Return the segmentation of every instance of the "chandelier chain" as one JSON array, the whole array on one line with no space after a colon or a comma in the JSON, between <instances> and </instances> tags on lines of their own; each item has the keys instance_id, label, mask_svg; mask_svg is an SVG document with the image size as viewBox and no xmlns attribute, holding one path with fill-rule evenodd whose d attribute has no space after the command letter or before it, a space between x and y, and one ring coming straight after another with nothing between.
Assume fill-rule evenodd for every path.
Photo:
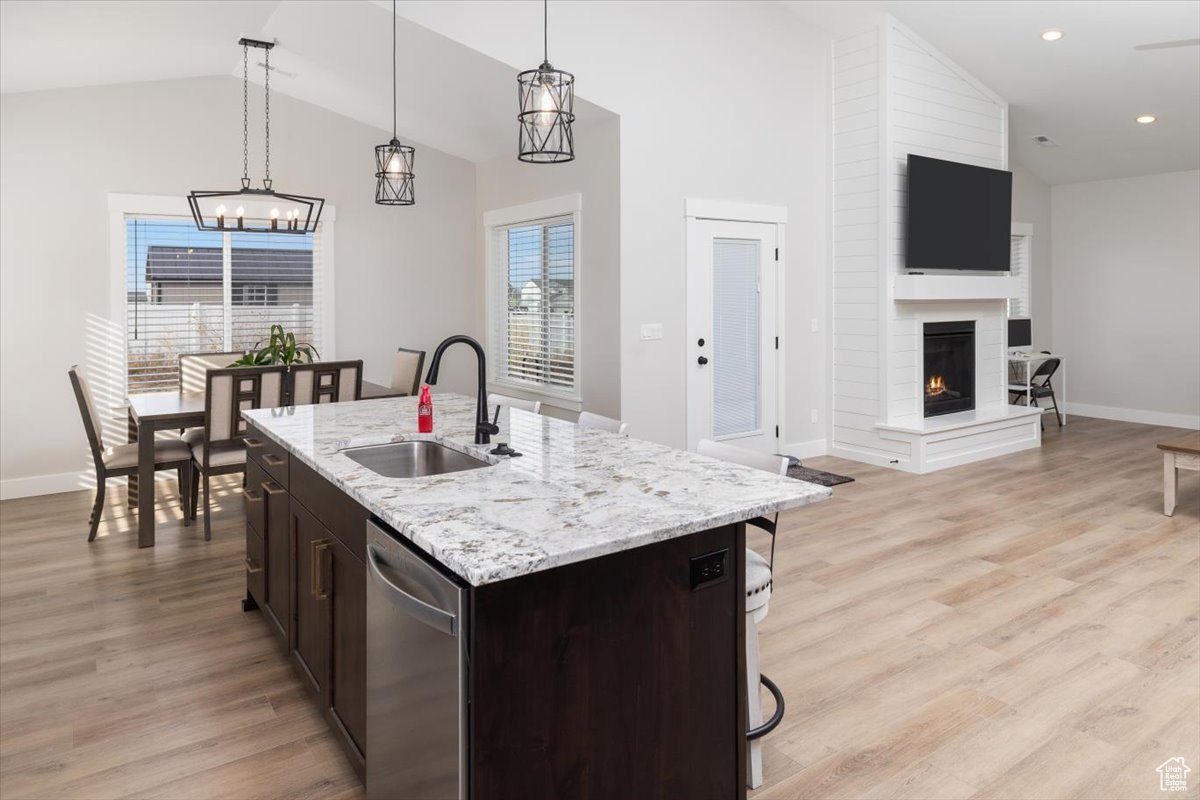
<instances>
[{"instance_id":1,"label":"chandelier chain","mask_svg":"<svg viewBox=\"0 0 1200 800\"><path fill-rule=\"evenodd\" d=\"M270 189L270 87L269 87L271 67L270 66L270 49L266 49L265 54L264 69L265 75L264 83L265 87L265 186Z\"/></svg>"},{"instance_id":2,"label":"chandelier chain","mask_svg":"<svg viewBox=\"0 0 1200 800\"><path fill-rule=\"evenodd\" d=\"M396 0L393 0L392 4L393 42L392 52L393 60L393 135L393 139L397 138L397 65Z\"/></svg>"},{"instance_id":3,"label":"chandelier chain","mask_svg":"<svg viewBox=\"0 0 1200 800\"><path fill-rule=\"evenodd\" d=\"M243 184L247 186L249 181L248 172L248 49L248 45L243 44L243 49Z\"/></svg>"},{"instance_id":4,"label":"chandelier chain","mask_svg":"<svg viewBox=\"0 0 1200 800\"><path fill-rule=\"evenodd\" d=\"M544 0L544 55L543 62L548 64L548 0Z\"/></svg>"}]
</instances>

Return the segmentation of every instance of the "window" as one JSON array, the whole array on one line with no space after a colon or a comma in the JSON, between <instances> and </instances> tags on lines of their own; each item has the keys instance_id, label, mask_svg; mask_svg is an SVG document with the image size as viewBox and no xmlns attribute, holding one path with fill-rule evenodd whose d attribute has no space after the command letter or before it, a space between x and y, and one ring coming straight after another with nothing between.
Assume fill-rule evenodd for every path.
<instances>
[{"instance_id":1,"label":"window","mask_svg":"<svg viewBox=\"0 0 1200 800\"><path fill-rule=\"evenodd\" d=\"M484 218L489 230L489 312L491 379L495 384L553 398L578 401L580 396L577 368L578 316L578 260L577 256L578 210L578 196L500 212L492 212ZM545 212L557 209L570 212L529 216L533 212Z\"/></svg>"},{"instance_id":2,"label":"window","mask_svg":"<svg viewBox=\"0 0 1200 800\"><path fill-rule=\"evenodd\" d=\"M125 214L124 219L125 247L125 281L126 373L128 393L174 390L179 387L178 356L183 353L247 351L266 339L271 324L279 324L321 350L323 345L320 296L320 234L290 235L199 231L190 219Z\"/></svg>"},{"instance_id":3,"label":"window","mask_svg":"<svg viewBox=\"0 0 1200 800\"><path fill-rule=\"evenodd\" d=\"M1017 285L1016 294L1008 299L1008 317L1013 318L1029 318L1031 314L1031 271L1032 225L1025 223L1013 223L1010 238L1010 273Z\"/></svg>"}]
</instances>

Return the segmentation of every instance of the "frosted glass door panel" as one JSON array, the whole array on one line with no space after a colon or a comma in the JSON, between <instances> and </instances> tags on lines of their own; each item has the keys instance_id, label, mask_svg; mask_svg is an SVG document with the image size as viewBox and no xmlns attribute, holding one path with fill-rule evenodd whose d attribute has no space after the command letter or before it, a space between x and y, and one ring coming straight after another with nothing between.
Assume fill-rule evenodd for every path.
<instances>
[{"instance_id":1,"label":"frosted glass door panel","mask_svg":"<svg viewBox=\"0 0 1200 800\"><path fill-rule=\"evenodd\" d=\"M760 412L761 318L759 283L760 242L756 240L726 239L716 238L713 242L713 355L712 359L713 411L713 435L719 438L755 433L761 428Z\"/></svg>"}]
</instances>

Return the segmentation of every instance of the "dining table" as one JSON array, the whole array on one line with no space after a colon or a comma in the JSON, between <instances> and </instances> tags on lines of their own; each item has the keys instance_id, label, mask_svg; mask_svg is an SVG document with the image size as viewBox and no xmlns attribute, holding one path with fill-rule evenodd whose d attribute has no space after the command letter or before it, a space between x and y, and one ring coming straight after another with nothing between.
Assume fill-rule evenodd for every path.
<instances>
[{"instance_id":1,"label":"dining table","mask_svg":"<svg viewBox=\"0 0 1200 800\"><path fill-rule=\"evenodd\" d=\"M205 392L201 390L173 391L132 394L127 397L129 442L138 444L138 471L128 478L128 506L138 510L138 547L153 547L155 543L155 489L154 438L158 431L203 427L205 419ZM363 380L361 394L362 400L401 396L408 393ZM189 487L180 487L181 493L189 491ZM141 491L141 487L149 487L147 491Z\"/></svg>"}]
</instances>

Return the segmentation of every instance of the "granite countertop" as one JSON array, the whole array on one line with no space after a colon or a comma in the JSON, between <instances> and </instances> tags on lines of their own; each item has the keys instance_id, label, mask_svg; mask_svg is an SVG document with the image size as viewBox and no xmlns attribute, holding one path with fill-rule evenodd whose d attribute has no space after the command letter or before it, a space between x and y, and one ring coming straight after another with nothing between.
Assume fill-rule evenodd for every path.
<instances>
[{"instance_id":1,"label":"granite countertop","mask_svg":"<svg viewBox=\"0 0 1200 800\"><path fill-rule=\"evenodd\" d=\"M827 499L832 489L715 460L639 439L586 428L562 420L514 409L502 409L492 446L474 445L475 398L440 392L434 395L435 433L416 433L416 397L407 397L244 411L243 415L268 436L458 576L476 586L540 571ZM485 468L421 478L386 478L339 453L343 448L426 438L495 464ZM503 440L524 455L513 459L491 456L486 452Z\"/></svg>"}]
</instances>

